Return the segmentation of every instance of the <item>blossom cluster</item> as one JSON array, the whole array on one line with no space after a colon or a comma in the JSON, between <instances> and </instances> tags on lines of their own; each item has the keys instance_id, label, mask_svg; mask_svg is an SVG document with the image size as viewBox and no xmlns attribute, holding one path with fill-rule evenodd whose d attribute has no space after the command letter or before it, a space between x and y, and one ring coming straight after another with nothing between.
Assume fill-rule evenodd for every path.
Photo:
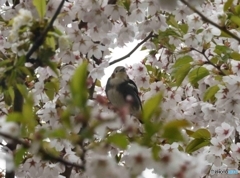
<instances>
[{"instance_id":1,"label":"blossom cluster","mask_svg":"<svg viewBox=\"0 0 240 178\"><path fill-rule=\"evenodd\" d=\"M211 169L238 168L240 159L240 91L240 49L238 45L240 41L238 28L239 23L240 6L237 0L215 0L211 1L197 0L117 0L79 0L65 1L56 19L44 38L40 39L59 7L61 0L37 1L26 0L17 2L1 1L0 28L0 71L4 74L0 74L0 140L10 145L18 140L16 148L9 147L6 154L1 155L6 161L8 171L15 171L16 177L52 177L89 177L128 178L141 176L146 169L152 170L153 174L164 177L208 177ZM104 70L112 64L111 55L115 47L122 47L135 40L144 41L142 48L148 55L135 64L126 66L130 78L135 81L139 89L144 111L142 116L144 123L140 124L136 118L125 114L124 110L114 110L107 100L101 78L105 75ZM16 88L23 97L23 101L16 102ZM35 45L39 45L29 58L28 54ZM21 104L20 111L16 109L16 103Z\"/></svg>"}]
</instances>

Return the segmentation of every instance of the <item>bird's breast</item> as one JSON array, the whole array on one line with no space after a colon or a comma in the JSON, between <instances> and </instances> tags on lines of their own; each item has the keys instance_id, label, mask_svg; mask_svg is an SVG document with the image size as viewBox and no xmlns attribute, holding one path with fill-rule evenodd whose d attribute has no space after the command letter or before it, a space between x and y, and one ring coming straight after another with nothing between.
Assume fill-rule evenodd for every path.
<instances>
[{"instance_id":1,"label":"bird's breast","mask_svg":"<svg viewBox=\"0 0 240 178\"><path fill-rule=\"evenodd\" d=\"M108 98L113 106L116 107L123 107L125 104L125 100L122 94L115 89L113 88L111 89L109 89L108 94Z\"/></svg>"}]
</instances>

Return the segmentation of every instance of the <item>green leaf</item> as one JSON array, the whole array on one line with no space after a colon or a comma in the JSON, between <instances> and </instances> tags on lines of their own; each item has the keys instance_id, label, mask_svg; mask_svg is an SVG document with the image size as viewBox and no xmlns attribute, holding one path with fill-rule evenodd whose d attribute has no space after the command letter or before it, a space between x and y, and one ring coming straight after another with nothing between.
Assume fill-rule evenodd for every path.
<instances>
[{"instance_id":1,"label":"green leaf","mask_svg":"<svg viewBox=\"0 0 240 178\"><path fill-rule=\"evenodd\" d=\"M71 123L70 118L71 114L69 110L70 109L66 109L66 111L65 109L61 115L61 119L60 117L61 121L61 122L65 127L70 128L71 128Z\"/></svg>"},{"instance_id":2,"label":"green leaf","mask_svg":"<svg viewBox=\"0 0 240 178\"><path fill-rule=\"evenodd\" d=\"M182 128L191 126L189 122L185 119L180 120L178 119L174 120L173 120L169 122L164 125L164 128L174 128L172 127L178 128Z\"/></svg>"},{"instance_id":3,"label":"green leaf","mask_svg":"<svg viewBox=\"0 0 240 178\"><path fill-rule=\"evenodd\" d=\"M7 55L2 52L1 50L0 53L0 59L4 60L2 61L9 60ZM0 20L1 22L1 18L0 16Z\"/></svg>"},{"instance_id":4,"label":"green leaf","mask_svg":"<svg viewBox=\"0 0 240 178\"><path fill-rule=\"evenodd\" d=\"M31 73L30 69L26 68L28 67L23 66L19 66L18 69L21 74L23 73L24 74L29 77L32 77L32 73Z\"/></svg>"},{"instance_id":5,"label":"green leaf","mask_svg":"<svg viewBox=\"0 0 240 178\"><path fill-rule=\"evenodd\" d=\"M232 51L229 47L222 45L216 45L215 49L214 50L215 53L221 56L223 54L228 54Z\"/></svg>"},{"instance_id":6,"label":"green leaf","mask_svg":"<svg viewBox=\"0 0 240 178\"><path fill-rule=\"evenodd\" d=\"M172 128L165 128L163 133L162 136L164 138L166 138L169 143L177 142L182 141L184 141L184 139L182 135L180 130L178 128L174 128L174 127Z\"/></svg>"},{"instance_id":7,"label":"green leaf","mask_svg":"<svg viewBox=\"0 0 240 178\"><path fill-rule=\"evenodd\" d=\"M174 70L173 71L173 76L175 77L176 81L176 85L179 86L180 86L182 82L187 75L191 69L191 64L189 63L193 61L193 60L191 56L185 56L183 57L178 59L173 66Z\"/></svg>"},{"instance_id":8,"label":"green leaf","mask_svg":"<svg viewBox=\"0 0 240 178\"><path fill-rule=\"evenodd\" d=\"M16 61L15 59L15 66L19 67L20 66L24 66L24 65L26 61L25 56L23 56L19 57Z\"/></svg>"},{"instance_id":9,"label":"green leaf","mask_svg":"<svg viewBox=\"0 0 240 178\"><path fill-rule=\"evenodd\" d=\"M44 44L44 48L40 48L38 53L38 57L37 60L39 60L40 65L43 66L47 66L51 68L55 73L57 76L58 74L57 68L57 64L56 62L52 62L51 59L55 54L55 50L52 50L49 46L45 45Z\"/></svg>"},{"instance_id":10,"label":"green leaf","mask_svg":"<svg viewBox=\"0 0 240 178\"><path fill-rule=\"evenodd\" d=\"M230 20L236 24L240 27L240 18L238 16L232 15L230 19Z\"/></svg>"},{"instance_id":11,"label":"green leaf","mask_svg":"<svg viewBox=\"0 0 240 178\"><path fill-rule=\"evenodd\" d=\"M223 7L224 12L226 12L232 4L233 2L233 0L227 0L227 1L224 5L224 9Z\"/></svg>"},{"instance_id":12,"label":"green leaf","mask_svg":"<svg viewBox=\"0 0 240 178\"><path fill-rule=\"evenodd\" d=\"M15 122L19 122L19 124L22 120L22 114L17 112L11 112L13 113L9 113L7 117L7 121Z\"/></svg>"},{"instance_id":13,"label":"green leaf","mask_svg":"<svg viewBox=\"0 0 240 178\"><path fill-rule=\"evenodd\" d=\"M180 24L179 27L184 34L186 34L188 31L188 24Z\"/></svg>"},{"instance_id":14,"label":"green leaf","mask_svg":"<svg viewBox=\"0 0 240 178\"><path fill-rule=\"evenodd\" d=\"M127 11L129 11L130 10L131 0L124 0L123 3L123 4Z\"/></svg>"},{"instance_id":15,"label":"green leaf","mask_svg":"<svg viewBox=\"0 0 240 178\"><path fill-rule=\"evenodd\" d=\"M159 105L162 100L163 96L163 94L159 92L159 93L149 99L144 103L143 108L143 117L142 115L143 122L148 122L157 111L160 112L160 108Z\"/></svg>"},{"instance_id":16,"label":"green leaf","mask_svg":"<svg viewBox=\"0 0 240 178\"><path fill-rule=\"evenodd\" d=\"M173 68L177 68L175 69L180 68L185 65L188 64L193 61L193 58L191 56L185 55L187 56L184 56L178 59L173 66Z\"/></svg>"},{"instance_id":17,"label":"green leaf","mask_svg":"<svg viewBox=\"0 0 240 178\"><path fill-rule=\"evenodd\" d=\"M42 141L42 149L44 149L47 153L49 155L42 156L42 160L48 160L51 159L47 156L50 155L55 157L59 157L61 152L57 151L55 147L50 146L50 143L47 141Z\"/></svg>"},{"instance_id":18,"label":"green leaf","mask_svg":"<svg viewBox=\"0 0 240 178\"><path fill-rule=\"evenodd\" d=\"M160 122L152 122L149 120L148 122L144 122L145 134L144 132L143 137L141 141L143 142L140 142L144 145L149 146L151 146L151 142L150 141L153 135L157 133L161 130L162 126L162 123Z\"/></svg>"},{"instance_id":19,"label":"green leaf","mask_svg":"<svg viewBox=\"0 0 240 178\"><path fill-rule=\"evenodd\" d=\"M236 15L240 15L240 5L236 5L234 8L234 9L236 13Z\"/></svg>"},{"instance_id":20,"label":"green leaf","mask_svg":"<svg viewBox=\"0 0 240 178\"><path fill-rule=\"evenodd\" d=\"M101 81L97 79L96 80L96 86L101 87L102 87Z\"/></svg>"},{"instance_id":21,"label":"green leaf","mask_svg":"<svg viewBox=\"0 0 240 178\"><path fill-rule=\"evenodd\" d=\"M167 141L172 142L179 141L183 141L184 139L183 137L180 129L187 127L191 126L190 125L190 124L187 120L183 119L184 120L173 120L167 123L163 126L163 132L162 137L167 139Z\"/></svg>"},{"instance_id":22,"label":"green leaf","mask_svg":"<svg viewBox=\"0 0 240 178\"><path fill-rule=\"evenodd\" d=\"M209 71L205 68L203 67L200 67L196 68L192 70L191 71L188 75L189 81L193 86L196 86L197 85L199 80L200 80L206 76L209 75Z\"/></svg>"},{"instance_id":23,"label":"green leaf","mask_svg":"<svg viewBox=\"0 0 240 178\"><path fill-rule=\"evenodd\" d=\"M46 13L46 0L33 0L33 4L36 8L38 12L40 18L43 19Z\"/></svg>"},{"instance_id":24,"label":"green leaf","mask_svg":"<svg viewBox=\"0 0 240 178\"><path fill-rule=\"evenodd\" d=\"M55 78L51 78L51 83L52 83L56 93L57 91L58 93L59 87L60 83L59 85L59 79L54 77Z\"/></svg>"},{"instance_id":25,"label":"green leaf","mask_svg":"<svg viewBox=\"0 0 240 178\"><path fill-rule=\"evenodd\" d=\"M55 33L60 36L64 35L64 33L62 31L55 27L53 27L54 29L54 33Z\"/></svg>"},{"instance_id":26,"label":"green leaf","mask_svg":"<svg viewBox=\"0 0 240 178\"><path fill-rule=\"evenodd\" d=\"M193 140L186 146L185 152L190 153L191 153L205 146L209 146L210 144L210 140L206 140L202 138L199 139L197 138Z\"/></svg>"},{"instance_id":27,"label":"green leaf","mask_svg":"<svg viewBox=\"0 0 240 178\"><path fill-rule=\"evenodd\" d=\"M45 44L53 50L55 50L56 46L55 40L53 36L48 36L45 41Z\"/></svg>"},{"instance_id":28,"label":"green leaf","mask_svg":"<svg viewBox=\"0 0 240 178\"><path fill-rule=\"evenodd\" d=\"M175 29L170 28L164 31L160 31L159 33L159 37L165 37L174 36L179 37L179 35L176 31Z\"/></svg>"},{"instance_id":29,"label":"green leaf","mask_svg":"<svg viewBox=\"0 0 240 178\"><path fill-rule=\"evenodd\" d=\"M11 72L9 77L8 80L9 78L8 82L9 87L10 86L14 86L16 83L16 81L18 77L17 70L14 69L14 67L10 70L12 71L8 71Z\"/></svg>"},{"instance_id":30,"label":"green leaf","mask_svg":"<svg viewBox=\"0 0 240 178\"><path fill-rule=\"evenodd\" d=\"M34 102L32 97L28 97L25 102L22 109L22 123L27 126L27 130L30 132L33 132L35 129L36 123L37 125L33 111L33 108Z\"/></svg>"},{"instance_id":31,"label":"green leaf","mask_svg":"<svg viewBox=\"0 0 240 178\"><path fill-rule=\"evenodd\" d=\"M168 24L172 26L177 28L178 26L178 24L174 17L175 16L170 16L170 17L167 21Z\"/></svg>"},{"instance_id":32,"label":"green leaf","mask_svg":"<svg viewBox=\"0 0 240 178\"><path fill-rule=\"evenodd\" d=\"M174 78L175 76L176 81L176 85L179 86L180 86L185 78L188 74L191 69L191 65L189 64L187 64L183 66L177 70L177 73L176 71Z\"/></svg>"},{"instance_id":33,"label":"green leaf","mask_svg":"<svg viewBox=\"0 0 240 178\"><path fill-rule=\"evenodd\" d=\"M127 136L124 134L120 133L116 133L112 135L110 135L107 139L108 143L111 143L117 146L122 149L126 149L128 145L129 142Z\"/></svg>"},{"instance_id":34,"label":"green leaf","mask_svg":"<svg viewBox=\"0 0 240 178\"><path fill-rule=\"evenodd\" d=\"M53 70L56 75L59 75L57 68L57 64L54 62L52 62L48 60L48 61L45 62L45 64Z\"/></svg>"},{"instance_id":35,"label":"green leaf","mask_svg":"<svg viewBox=\"0 0 240 178\"><path fill-rule=\"evenodd\" d=\"M0 61L0 67L4 67L8 64L12 62L12 60L8 59ZM0 53L1 53L1 52L0 51Z\"/></svg>"},{"instance_id":36,"label":"green leaf","mask_svg":"<svg viewBox=\"0 0 240 178\"><path fill-rule=\"evenodd\" d=\"M49 138L66 138L66 129L60 128L59 129L55 129L49 132L48 135Z\"/></svg>"},{"instance_id":37,"label":"green leaf","mask_svg":"<svg viewBox=\"0 0 240 178\"><path fill-rule=\"evenodd\" d=\"M52 99L53 101L55 94L55 90L56 92L55 88L55 84L52 82L46 82L44 88L45 88L45 92L51 101Z\"/></svg>"},{"instance_id":38,"label":"green leaf","mask_svg":"<svg viewBox=\"0 0 240 178\"><path fill-rule=\"evenodd\" d=\"M87 83L86 85L87 77L87 68L88 64L85 60L76 70L72 78L70 85L70 87L73 98L74 103L81 108L85 107L86 105L87 100L88 96Z\"/></svg>"},{"instance_id":39,"label":"green leaf","mask_svg":"<svg viewBox=\"0 0 240 178\"><path fill-rule=\"evenodd\" d=\"M142 46L140 50L141 51L147 50L146 46Z\"/></svg>"},{"instance_id":40,"label":"green leaf","mask_svg":"<svg viewBox=\"0 0 240 178\"><path fill-rule=\"evenodd\" d=\"M5 103L10 106L12 104L13 100L13 98L10 93L9 90L5 90L3 91L4 101Z\"/></svg>"},{"instance_id":41,"label":"green leaf","mask_svg":"<svg viewBox=\"0 0 240 178\"><path fill-rule=\"evenodd\" d=\"M155 71L154 70L153 66L151 65L147 65L146 63L145 67L147 68L148 73L151 72Z\"/></svg>"},{"instance_id":42,"label":"green leaf","mask_svg":"<svg viewBox=\"0 0 240 178\"><path fill-rule=\"evenodd\" d=\"M159 153L161 149L162 148L158 145L154 145L152 148L152 154L154 159L157 160L159 157Z\"/></svg>"},{"instance_id":43,"label":"green leaf","mask_svg":"<svg viewBox=\"0 0 240 178\"><path fill-rule=\"evenodd\" d=\"M209 87L204 94L203 101L205 101L212 100L217 92L219 91L219 89L218 85L214 85L216 86Z\"/></svg>"},{"instance_id":44,"label":"green leaf","mask_svg":"<svg viewBox=\"0 0 240 178\"><path fill-rule=\"evenodd\" d=\"M213 64L217 64L219 62L220 58L219 56L215 56L210 59L210 60Z\"/></svg>"},{"instance_id":45,"label":"green leaf","mask_svg":"<svg viewBox=\"0 0 240 178\"><path fill-rule=\"evenodd\" d=\"M185 130L188 136L191 136L194 132L194 131L186 129Z\"/></svg>"},{"instance_id":46,"label":"green leaf","mask_svg":"<svg viewBox=\"0 0 240 178\"><path fill-rule=\"evenodd\" d=\"M27 151L26 148L20 148L16 150L14 154L14 162L16 166L21 165L19 164L23 163L24 159L25 159L24 156Z\"/></svg>"},{"instance_id":47,"label":"green leaf","mask_svg":"<svg viewBox=\"0 0 240 178\"><path fill-rule=\"evenodd\" d=\"M17 88L21 94L24 98L27 98L28 94L28 91L26 85L20 84L15 85L17 86Z\"/></svg>"},{"instance_id":48,"label":"green leaf","mask_svg":"<svg viewBox=\"0 0 240 178\"><path fill-rule=\"evenodd\" d=\"M240 54L239 53L234 51L235 52L233 52L230 54L231 58L235 60L240 61Z\"/></svg>"},{"instance_id":49,"label":"green leaf","mask_svg":"<svg viewBox=\"0 0 240 178\"><path fill-rule=\"evenodd\" d=\"M205 139L210 139L211 137L211 136L210 132L206 129L200 128L202 129L199 129L192 134L191 137L198 139L202 138Z\"/></svg>"}]
</instances>

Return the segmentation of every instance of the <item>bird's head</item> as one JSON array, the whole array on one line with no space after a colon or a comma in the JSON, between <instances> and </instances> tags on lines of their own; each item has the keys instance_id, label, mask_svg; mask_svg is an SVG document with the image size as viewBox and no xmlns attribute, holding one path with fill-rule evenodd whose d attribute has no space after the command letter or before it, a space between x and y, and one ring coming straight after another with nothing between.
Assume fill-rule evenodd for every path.
<instances>
[{"instance_id":1,"label":"bird's head","mask_svg":"<svg viewBox=\"0 0 240 178\"><path fill-rule=\"evenodd\" d=\"M111 83L112 85L116 85L121 83L129 79L129 78L126 72L126 68L122 66L119 66L115 68L111 76Z\"/></svg>"}]
</instances>

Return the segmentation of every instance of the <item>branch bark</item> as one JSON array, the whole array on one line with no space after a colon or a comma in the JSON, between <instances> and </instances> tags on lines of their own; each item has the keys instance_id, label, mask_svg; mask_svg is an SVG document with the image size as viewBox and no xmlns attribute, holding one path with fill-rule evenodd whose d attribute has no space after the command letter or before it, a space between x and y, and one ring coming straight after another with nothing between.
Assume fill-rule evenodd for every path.
<instances>
[{"instance_id":1,"label":"branch bark","mask_svg":"<svg viewBox=\"0 0 240 178\"><path fill-rule=\"evenodd\" d=\"M37 39L34 43L33 45L26 55L26 61L28 61L31 56L42 44L49 30L52 28L53 24L61 10L64 4L65 0L62 0L57 9L51 20L48 25L44 30L42 33Z\"/></svg>"},{"instance_id":2,"label":"branch bark","mask_svg":"<svg viewBox=\"0 0 240 178\"><path fill-rule=\"evenodd\" d=\"M33 53L41 46L48 32L52 27L54 22L61 10L64 4L65 0L62 0L56 11L48 25L44 30L43 32L37 39L33 44L33 45L26 55L26 61L28 61ZM16 112L22 112L22 108L24 103L24 99L22 95L15 85L14 90L14 94L13 111ZM17 144L22 144L23 146L23 142L21 142L16 139L15 138L13 142L6 145L13 153L16 150ZM13 171L7 172L6 173L6 178L14 178L15 176L15 174L14 169ZM61 160L57 157L52 156L45 153L43 149L42 152L43 153L54 160L59 161L59 160L63 162L64 164L64 160ZM15 0L13 8L14 8L17 3L18 5L20 1L19 0ZM25 79L24 75L23 78L24 79ZM2 132L2 136L4 136L3 134ZM6 138L6 135L5 136Z\"/></svg>"},{"instance_id":3,"label":"branch bark","mask_svg":"<svg viewBox=\"0 0 240 178\"><path fill-rule=\"evenodd\" d=\"M204 21L212 25L221 30L236 40L240 43L240 39L239 37L228 30L227 30L225 26L221 26L214 22L209 19L196 9L192 6L185 0L180 0L181 2L187 6L194 12L199 15L202 19Z\"/></svg>"},{"instance_id":4,"label":"branch bark","mask_svg":"<svg viewBox=\"0 0 240 178\"><path fill-rule=\"evenodd\" d=\"M42 154L43 158L50 161L56 161L61 163L67 166L71 166L75 167L79 169L83 169L83 166L75 163L69 162L65 160L60 157L53 155L47 152L42 148L40 148L39 151L40 154ZM0 136L2 136L3 137L11 140L17 144L19 144L23 146L23 147L28 149L32 146L29 143L7 134L2 132L0 132Z\"/></svg>"},{"instance_id":5,"label":"branch bark","mask_svg":"<svg viewBox=\"0 0 240 178\"><path fill-rule=\"evenodd\" d=\"M226 74L222 71L220 67L211 62L204 52L202 50L202 52L194 48L191 48L191 50L195 51L203 55L207 61L207 63L211 65L217 69L221 75L225 76Z\"/></svg>"},{"instance_id":6,"label":"branch bark","mask_svg":"<svg viewBox=\"0 0 240 178\"><path fill-rule=\"evenodd\" d=\"M134 47L129 53L122 57L118 59L114 60L113 61L109 63L109 67L110 66L127 58L131 56L138 48L152 37L153 37L153 32L150 32L148 36Z\"/></svg>"}]
</instances>

